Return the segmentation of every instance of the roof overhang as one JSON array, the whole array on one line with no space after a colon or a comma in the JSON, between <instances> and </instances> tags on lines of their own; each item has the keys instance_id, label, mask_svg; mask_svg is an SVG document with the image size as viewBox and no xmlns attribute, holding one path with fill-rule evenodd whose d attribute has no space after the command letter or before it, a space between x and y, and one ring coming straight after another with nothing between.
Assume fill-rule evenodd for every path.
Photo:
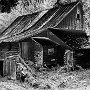
<instances>
[{"instance_id":1,"label":"roof overhang","mask_svg":"<svg viewBox=\"0 0 90 90\"><path fill-rule=\"evenodd\" d=\"M59 38L55 35L53 34L54 35L49 35L46 37L32 37L34 40L43 45L59 45L65 49L67 49L71 50L73 49L66 44Z\"/></svg>"},{"instance_id":2,"label":"roof overhang","mask_svg":"<svg viewBox=\"0 0 90 90\"><path fill-rule=\"evenodd\" d=\"M57 45L59 44L55 42L49 38L45 37L32 37L33 39L39 43L44 46L45 45Z\"/></svg>"},{"instance_id":3,"label":"roof overhang","mask_svg":"<svg viewBox=\"0 0 90 90\"><path fill-rule=\"evenodd\" d=\"M55 34L57 33L58 34L68 34L73 35L79 37L80 36L87 37L88 39L88 37L85 32L86 31L78 30L72 30L66 29L54 28L49 28L49 30Z\"/></svg>"}]
</instances>

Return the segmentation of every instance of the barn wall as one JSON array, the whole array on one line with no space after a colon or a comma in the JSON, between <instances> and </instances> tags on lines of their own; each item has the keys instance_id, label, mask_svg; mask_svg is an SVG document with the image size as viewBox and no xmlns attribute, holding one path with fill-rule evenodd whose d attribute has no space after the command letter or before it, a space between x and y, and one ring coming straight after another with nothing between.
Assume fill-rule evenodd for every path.
<instances>
[{"instance_id":1,"label":"barn wall","mask_svg":"<svg viewBox=\"0 0 90 90\"><path fill-rule=\"evenodd\" d=\"M55 59L55 55L54 54L56 54L54 52L55 51L55 47L54 46L43 46L43 54L44 56L43 57L44 64L47 64L48 65L48 64L52 64L51 59ZM50 54L49 51L50 51ZM51 50L51 51L50 50ZM56 62L56 61L55 62Z\"/></svg>"},{"instance_id":2,"label":"barn wall","mask_svg":"<svg viewBox=\"0 0 90 90\"><path fill-rule=\"evenodd\" d=\"M19 54L19 44L17 43L1 43L0 46L0 59L5 59L6 57Z\"/></svg>"},{"instance_id":3,"label":"barn wall","mask_svg":"<svg viewBox=\"0 0 90 90\"><path fill-rule=\"evenodd\" d=\"M81 66L83 67L81 68L87 69L88 68L89 70L90 66L90 49L77 49L79 50L75 50L74 53L75 64Z\"/></svg>"},{"instance_id":4,"label":"barn wall","mask_svg":"<svg viewBox=\"0 0 90 90\"><path fill-rule=\"evenodd\" d=\"M14 60L4 60L3 67L3 76L13 76L11 77L16 78L16 61Z\"/></svg>"},{"instance_id":5,"label":"barn wall","mask_svg":"<svg viewBox=\"0 0 90 90\"><path fill-rule=\"evenodd\" d=\"M25 61L29 60L33 61L33 52L34 54L33 50L33 46L31 42L22 42L21 45L21 56Z\"/></svg>"},{"instance_id":6,"label":"barn wall","mask_svg":"<svg viewBox=\"0 0 90 90\"><path fill-rule=\"evenodd\" d=\"M38 65L42 64L43 58L43 49L41 45L34 40L33 40L30 38L21 42L21 56L25 61L25 62L29 63L27 62L31 61L35 63L36 63L36 65L40 66Z\"/></svg>"},{"instance_id":7,"label":"barn wall","mask_svg":"<svg viewBox=\"0 0 90 90\"><path fill-rule=\"evenodd\" d=\"M64 55L65 49L63 48L60 47L62 46L43 46L43 62L47 64L47 65L56 64L60 64L62 67L64 64Z\"/></svg>"},{"instance_id":8,"label":"barn wall","mask_svg":"<svg viewBox=\"0 0 90 90\"><path fill-rule=\"evenodd\" d=\"M6 58L13 55L18 55L19 53L19 44L15 42L11 42L13 43L1 43L0 46L0 60L3 60L3 73L4 77L6 75L11 75L15 76L16 70L15 72L16 68L15 70L16 67L15 60L13 62L12 58L11 60Z\"/></svg>"},{"instance_id":9,"label":"barn wall","mask_svg":"<svg viewBox=\"0 0 90 90\"><path fill-rule=\"evenodd\" d=\"M72 10L60 23L56 26L56 28L67 29L73 30L71 29L76 30L82 30L83 28L83 14L81 5L80 4ZM77 11L81 11L79 12L80 16L80 20L77 19ZM78 21L79 21L79 22L78 23Z\"/></svg>"}]
</instances>

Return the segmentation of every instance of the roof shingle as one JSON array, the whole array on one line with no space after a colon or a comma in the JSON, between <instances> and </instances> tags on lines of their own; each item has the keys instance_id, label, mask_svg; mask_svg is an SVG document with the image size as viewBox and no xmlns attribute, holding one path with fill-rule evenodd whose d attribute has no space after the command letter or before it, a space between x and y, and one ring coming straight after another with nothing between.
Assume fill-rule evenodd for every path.
<instances>
[{"instance_id":1,"label":"roof shingle","mask_svg":"<svg viewBox=\"0 0 90 90\"><path fill-rule=\"evenodd\" d=\"M63 20L64 17L75 7L80 3L78 2L73 2L75 3L64 5L60 5L56 6L49 10L39 12L31 14L18 17L7 29L5 29L1 36L0 41L0 42L4 41L2 42L9 42L18 41L18 40L30 37L38 33L39 33L48 28L54 27Z\"/></svg>"}]
</instances>

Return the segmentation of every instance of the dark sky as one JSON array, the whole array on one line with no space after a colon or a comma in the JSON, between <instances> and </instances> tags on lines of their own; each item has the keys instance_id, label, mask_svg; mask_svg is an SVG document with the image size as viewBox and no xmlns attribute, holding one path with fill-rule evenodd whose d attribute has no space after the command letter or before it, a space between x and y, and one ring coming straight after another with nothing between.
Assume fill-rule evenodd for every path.
<instances>
[{"instance_id":1,"label":"dark sky","mask_svg":"<svg viewBox=\"0 0 90 90\"><path fill-rule=\"evenodd\" d=\"M3 14L5 12L9 13L12 7L16 6L18 0L0 0L0 10Z\"/></svg>"}]
</instances>

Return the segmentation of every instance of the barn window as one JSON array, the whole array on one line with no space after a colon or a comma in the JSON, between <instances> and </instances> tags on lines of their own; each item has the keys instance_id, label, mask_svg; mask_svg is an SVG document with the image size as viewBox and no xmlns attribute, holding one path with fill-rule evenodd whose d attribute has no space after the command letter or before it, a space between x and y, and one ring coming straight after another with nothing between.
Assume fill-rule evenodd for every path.
<instances>
[{"instance_id":1,"label":"barn window","mask_svg":"<svg viewBox=\"0 0 90 90\"><path fill-rule=\"evenodd\" d=\"M77 9L76 19L78 23L79 22L81 18L81 15L79 9Z\"/></svg>"},{"instance_id":2,"label":"barn window","mask_svg":"<svg viewBox=\"0 0 90 90\"><path fill-rule=\"evenodd\" d=\"M77 20L80 20L80 14L77 14Z\"/></svg>"},{"instance_id":3,"label":"barn window","mask_svg":"<svg viewBox=\"0 0 90 90\"><path fill-rule=\"evenodd\" d=\"M48 49L48 55L50 55L54 54L54 48L50 48L52 49Z\"/></svg>"},{"instance_id":4,"label":"barn window","mask_svg":"<svg viewBox=\"0 0 90 90\"><path fill-rule=\"evenodd\" d=\"M51 61L56 61L56 59L51 59Z\"/></svg>"}]
</instances>

